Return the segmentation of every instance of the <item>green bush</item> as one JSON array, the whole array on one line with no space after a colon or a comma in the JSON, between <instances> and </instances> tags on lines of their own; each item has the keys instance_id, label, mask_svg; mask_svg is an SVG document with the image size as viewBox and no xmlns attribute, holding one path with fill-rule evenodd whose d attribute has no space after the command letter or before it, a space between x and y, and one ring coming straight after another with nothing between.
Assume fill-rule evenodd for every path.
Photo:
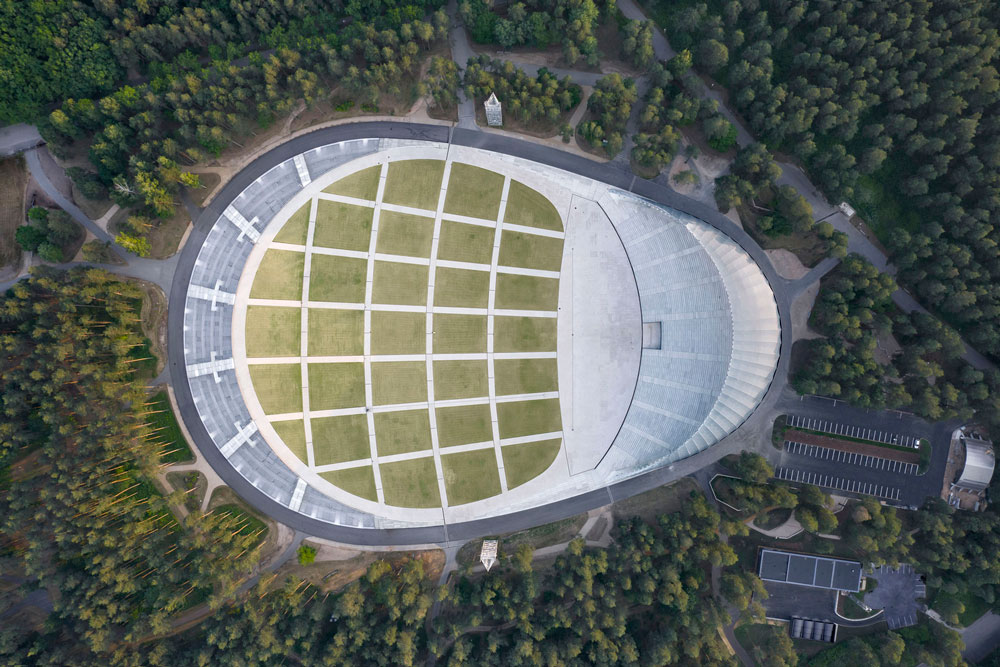
<instances>
[{"instance_id":1,"label":"green bush","mask_svg":"<svg viewBox=\"0 0 1000 667\"><path fill-rule=\"evenodd\" d=\"M298 562L303 565L311 564L315 561L317 550L313 547L303 544L298 548L297 552Z\"/></svg>"}]
</instances>

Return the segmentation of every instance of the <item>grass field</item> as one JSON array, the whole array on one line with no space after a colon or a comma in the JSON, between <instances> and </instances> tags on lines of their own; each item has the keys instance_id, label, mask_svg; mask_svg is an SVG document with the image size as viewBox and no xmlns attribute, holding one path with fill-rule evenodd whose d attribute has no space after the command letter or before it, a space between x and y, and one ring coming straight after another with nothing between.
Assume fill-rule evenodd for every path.
<instances>
[{"instance_id":1,"label":"grass field","mask_svg":"<svg viewBox=\"0 0 1000 667\"><path fill-rule=\"evenodd\" d=\"M487 361L483 360L475 360L433 361L435 401L488 396L488 378Z\"/></svg>"},{"instance_id":2,"label":"grass field","mask_svg":"<svg viewBox=\"0 0 1000 667\"><path fill-rule=\"evenodd\" d=\"M317 246L360 251L368 251L369 249L374 209L324 200L319 200L313 242Z\"/></svg>"},{"instance_id":3,"label":"grass field","mask_svg":"<svg viewBox=\"0 0 1000 667\"><path fill-rule=\"evenodd\" d=\"M429 257L431 248L434 224L433 218L419 216L390 211L382 210L380 216L376 252L388 254L418 257Z\"/></svg>"},{"instance_id":4,"label":"grass field","mask_svg":"<svg viewBox=\"0 0 1000 667\"><path fill-rule=\"evenodd\" d=\"M559 271L561 266L563 250L563 240L561 239L529 234L517 231L506 230L502 232L500 249L498 261L499 265L551 271Z\"/></svg>"},{"instance_id":5,"label":"grass field","mask_svg":"<svg viewBox=\"0 0 1000 667\"><path fill-rule=\"evenodd\" d=\"M364 377L364 368L362 363L308 364L310 411L364 406L365 402Z\"/></svg>"},{"instance_id":6,"label":"grass field","mask_svg":"<svg viewBox=\"0 0 1000 667\"><path fill-rule=\"evenodd\" d=\"M495 383L497 395L526 394L556 391L558 387L558 372L557 361L554 357L550 359L500 359L495 361Z\"/></svg>"},{"instance_id":7,"label":"grass field","mask_svg":"<svg viewBox=\"0 0 1000 667\"><path fill-rule=\"evenodd\" d=\"M371 316L371 354L375 355L398 354L424 354L426 350L426 330L427 318L424 313L395 312L385 311L372 311Z\"/></svg>"},{"instance_id":8,"label":"grass field","mask_svg":"<svg viewBox=\"0 0 1000 667\"><path fill-rule=\"evenodd\" d=\"M304 463L308 463L306 441L303 420L294 420L290 421L284 421L272 422L272 426L278 435L291 452Z\"/></svg>"},{"instance_id":9,"label":"grass field","mask_svg":"<svg viewBox=\"0 0 1000 667\"><path fill-rule=\"evenodd\" d=\"M501 447L508 489L512 489L531 480L546 470L553 462L558 454L561 443L560 439L548 440Z\"/></svg>"},{"instance_id":10,"label":"grass field","mask_svg":"<svg viewBox=\"0 0 1000 667\"><path fill-rule=\"evenodd\" d=\"M301 309L295 308L260 306L248 306L246 324L246 351L248 357L301 356Z\"/></svg>"},{"instance_id":11,"label":"grass field","mask_svg":"<svg viewBox=\"0 0 1000 667\"><path fill-rule=\"evenodd\" d=\"M373 276L373 294L372 299L374 303L404 305L423 305L427 303L428 270L427 266L380 261L376 261Z\"/></svg>"},{"instance_id":12,"label":"grass field","mask_svg":"<svg viewBox=\"0 0 1000 667\"><path fill-rule=\"evenodd\" d=\"M433 318L433 349L435 353L455 354L462 353L486 353L487 331L487 317L478 315L467 315L435 314Z\"/></svg>"},{"instance_id":13,"label":"grass field","mask_svg":"<svg viewBox=\"0 0 1000 667\"><path fill-rule=\"evenodd\" d=\"M381 168L379 164L354 173L339 180L327 187L323 192L344 196L375 201Z\"/></svg>"},{"instance_id":14,"label":"grass field","mask_svg":"<svg viewBox=\"0 0 1000 667\"><path fill-rule=\"evenodd\" d=\"M380 465L382 486L386 504L394 506L417 508L427 508L440 507L441 501L433 457L427 457Z\"/></svg>"},{"instance_id":15,"label":"grass field","mask_svg":"<svg viewBox=\"0 0 1000 667\"><path fill-rule=\"evenodd\" d=\"M444 220L442 222L437 255L438 259L486 264L491 264L494 242L495 228Z\"/></svg>"},{"instance_id":16,"label":"grass field","mask_svg":"<svg viewBox=\"0 0 1000 667\"><path fill-rule=\"evenodd\" d=\"M428 409L374 413L374 425L376 436L376 446L380 457L419 451L428 450L432 448Z\"/></svg>"},{"instance_id":17,"label":"grass field","mask_svg":"<svg viewBox=\"0 0 1000 667\"><path fill-rule=\"evenodd\" d=\"M504 221L506 223L535 227L557 231L562 231L563 227L558 212L550 201L541 194L513 179L510 185L505 212Z\"/></svg>"},{"instance_id":18,"label":"grass field","mask_svg":"<svg viewBox=\"0 0 1000 667\"><path fill-rule=\"evenodd\" d=\"M319 473L322 478L349 493L371 501L376 501L377 497L373 469L371 465L337 471Z\"/></svg>"},{"instance_id":19,"label":"grass field","mask_svg":"<svg viewBox=\"0 0 1000 667\"><path fill-rule=\"evenodd\" d=\"M302 392L301 369L300 364L250 365L249 369L254 389L263 409L266 414L278 414L298 412L302 411Z\"/></svg>"},{"instance_id":20,"label":"grass field","mask_svg":"<svg viewBox=\"0 0 1000 667\"><path fill-rule=\"evenodd\" d=\"M435 413L439 445L445 447L491 441L493 437L491 414L489 404L470 405L436 408Z\"/></svg>"},{"instance_id":21,"label":"grass field","mask_svg":"<svg viewBox=\"0 0 1000 667\"><path fill-rule=\"evenodd\" d=\"M160 391L151 396L145 408L147 414L146 420L150 428L155 434L156 441L162 443L160 459L160 463L176 463L194 461L194 456L181 430L166 391Z\"/></svg>"},{"instance_id":22,"label":"grass field","mask_svg":"<svg viewBox=\"0 0 1000 667\"><path fill-rule=\"evenodd\" d=\"M389 163L383 201L388 203L435 211L439 200L445 164L442 160L406 160Z\"/></svg>"},{"instance_id":23,"label":"grass field","mask_svg":"<svg viewBox=\"0 0 1000 667\"><path fill-rule=\"evenodd\" d=\"M25 222L25 207L24 196L28 175L21 156L16 156L0 160L0 267L12 265L21 260L21 250L14 238L16 229Z\"/></svg>"},{"instance_id":24,"label":"grass field","mask_svg":"<svg viewBox=\"0 0 1000 667\"><path fill-rule=\"evenodd\" d=\"M362 355L364 351L364 312L359 310L348 310L313 308L308 311L308 355L313 356L347 356Z\"/></svg>"},{"instance_id":25,"label":"grass field","mask_svg":"<svg viewBox=\"0 0 1000 667\"><path fill-rule=\"evenodd\" d=\"M370 458L371 454L367 417L363 414L321 418L310 419L315 465L325 465Z\"/></svg>"},{"instance_id":26,"label":"grass field","mask_svg":"<svg viewBox=\"0 0 1000 667\"><path fill-rule=\"evenodd\" d=\"M274 238L274 242L302 245L306 243L307 238L309 215L311 208L311 202L307 202L294 213L290 216Z\"/></svg>"},{"instance_id":27,"label":"grass field","mask_svg":"<svg viewBox=\"0 0 1000 667\"><path fill-rule=\"evenodd\" d=\"M557 345L557 318L507 317L496 317L494 321L494 350L499 353L512 352L544 352L556 351Z\"/></svg>"},{"instance_id":28,"label":"grass field","mask_svg":"<svg viewBox=\"0 0 1000 667\"><path fill-rule=\"evenodd\" d=\"M304 253L271 249L266 251L254 278L250 294L251 298L292 300L297 301L301 299L304 269Z\"/></svg>"},{"instance_id":29,"label":"grass field","mask_svg":"<svg viewBox=\"0 0 1000 667\"><path fill-rule=\"evenodd\" d=\"M311 261L309 291L309 300L316 301L354 303L363 303L365 298L367 261L362 259L325 255L313 253Z\"/></svg>"},{"instance_id":30,"label":"grass field","mask_svg":"<svg viewBox=\"0 0 1000 667\"><path fill-rule=\"evenodd\" d=\"M467 307L484 308L488 307L490 273L486 271L481 271L447 268L436 268L435 275L434 300L434 306L455 307Z\"/></svg>"},{"instance_id":31,"label":"grass field","mask_svg":"<svg viewBox=\"0 0 1000 667\"><path fill-rule=\"evenodd\" d=\"M404 362L379 362L371 364L373 404L378 405L385 405L422 402L427 401L427 376L426 363L422 361L406 361Z\"/></svg>"},{"instance_id":32,"label":"grass field","mask_svg":"<svg viewBox=\"0 0 1000 667\"><path fill-rule=\"evenodd\" d=\"M498 422L501 439L519 437L542 433L561 431L561 419L559 399L543 399L537 400L497 403Z\"/></svg>"},{"instance_id":33,"label":"grass field","mask_svg":"<svg viewBox=\"0 0 1000 667\"><path fill-rule=\"evenodd\" d=\"M498 216L504 181L504 177L497 173L467 164L452 162L444 209L444 213L493 220Z\"/></svg>"},{"instance_id":34,"label":"grass field","mask_svg":"<svg viewBox=\"0 0 1000 667\"><path fill-rule=\"evenodd\" d=\"M556 311L558 304L558 280L554 279L510 274L498 274L497 279L495 305L497 309Z\"/></svg>"},{"instance_id":35,"label":"grass field","mask_svg":"<svg viewBox=\"0 0 1000 667\"><path fill-rule=\"evenodd\" d=\"M444 455L441 460L446 492L449 505L459 505L498 495L501 491L499 475L494 448Z\"/></svg>"}]
</instances>

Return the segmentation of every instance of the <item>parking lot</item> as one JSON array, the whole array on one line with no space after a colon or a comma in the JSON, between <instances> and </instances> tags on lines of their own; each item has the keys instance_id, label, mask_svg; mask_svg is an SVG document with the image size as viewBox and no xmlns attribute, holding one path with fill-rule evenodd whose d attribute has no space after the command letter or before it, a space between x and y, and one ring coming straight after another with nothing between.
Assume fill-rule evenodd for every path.
<instances>
[{"instance_id":1,"label":"parking lot","mask_svg":"<svg viewBox=\"0 0 1000 667\"><path fill-rule=\"evenodd\" d=\"M912 475L917 475L918 465L913 463L905 463L884 458L837 450L816 445L810 445L789 441L785 441L784 446L785 450L791 453L839 463L844 463L897 473Z\"/></svg>"},{"instance_id":2,"label":"parking lot","mask_svg":"<svg viewBox=\"0 0 1000 667\"><path fill-rule=\"evenodd\" d=\"M901 489L898 487L855 479L850 479L833 475L787 467L777 467L775 471L775 477L784 481L811 484L818 486L852 493L870 495L887 500L898 501L901 495Z\"/></svg>"},{"instance_id":3,"label":"parking lot","mask_svg":"<svg viewBox=\"0 0 1000 667\"><path fill-rule=\"evenodd\" d=\"M826 433L887 444L916 448L919 444L919 438L887 431L851 425L825 420L793 415L787 415L787 422L789 426Z\"/></svg>"},{"instance_id":4,"label":"parking lot","mask_svg":"<svg viewBox=\"0 0 1000 667\"><path fill-rule=\"evenodd\" d=\"M883 609L886 621L890 630L909 626L916 624L921 605L917 600L926 596L926 586L912 566L904 564L897 568L882 566L876 568L870 576L879 582L873 592L864 594L865 603L874 609Z\"/></svg>"}]
</instances>

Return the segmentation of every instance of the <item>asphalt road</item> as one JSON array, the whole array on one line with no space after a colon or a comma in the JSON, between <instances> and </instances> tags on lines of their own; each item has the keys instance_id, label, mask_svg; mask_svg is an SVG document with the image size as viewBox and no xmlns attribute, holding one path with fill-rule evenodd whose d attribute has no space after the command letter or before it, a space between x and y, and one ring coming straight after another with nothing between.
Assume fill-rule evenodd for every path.
<instances>
[{"instance_id":1,"label":"asphalt road","mask_svg":"<svg viewBox=\"0 0 1000 667\"><path fill-rule=\"evenodd\" d=\"M23 124L17 124L4 127L0 127L0 156L6 156L15 154L29 149L44 143L36 127L31 125Z\"/></svg>"}]
</instances>

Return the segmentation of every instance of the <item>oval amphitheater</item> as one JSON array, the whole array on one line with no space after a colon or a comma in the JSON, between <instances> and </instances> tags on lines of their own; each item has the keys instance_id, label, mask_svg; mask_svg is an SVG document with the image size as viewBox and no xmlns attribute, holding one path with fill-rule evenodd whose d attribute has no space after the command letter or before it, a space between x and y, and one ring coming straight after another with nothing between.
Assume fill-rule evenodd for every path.
<instances>
[{"instance_id":1,"label":"oval amphitheater","mask_svg":"<svg viewBox=\"0 0 1000 667\"><path fill-rule=\"evenodd\" d=\"M239 478L248 501L273 515L300 517L334 535L397 531L400 543L412 542L405 529L467 525L489 534L490 520L543 508L646 475L704 451L733 433L756 410L775 376L782 345L778 305L764 272L746 250L712 224L603 182L513 155L445 142L364 137L320 145L277 163L236 194L216 203L183 280L183 365L178 396L185 422L206 458L227 482Z\"/></svg>"}]
</instances>

